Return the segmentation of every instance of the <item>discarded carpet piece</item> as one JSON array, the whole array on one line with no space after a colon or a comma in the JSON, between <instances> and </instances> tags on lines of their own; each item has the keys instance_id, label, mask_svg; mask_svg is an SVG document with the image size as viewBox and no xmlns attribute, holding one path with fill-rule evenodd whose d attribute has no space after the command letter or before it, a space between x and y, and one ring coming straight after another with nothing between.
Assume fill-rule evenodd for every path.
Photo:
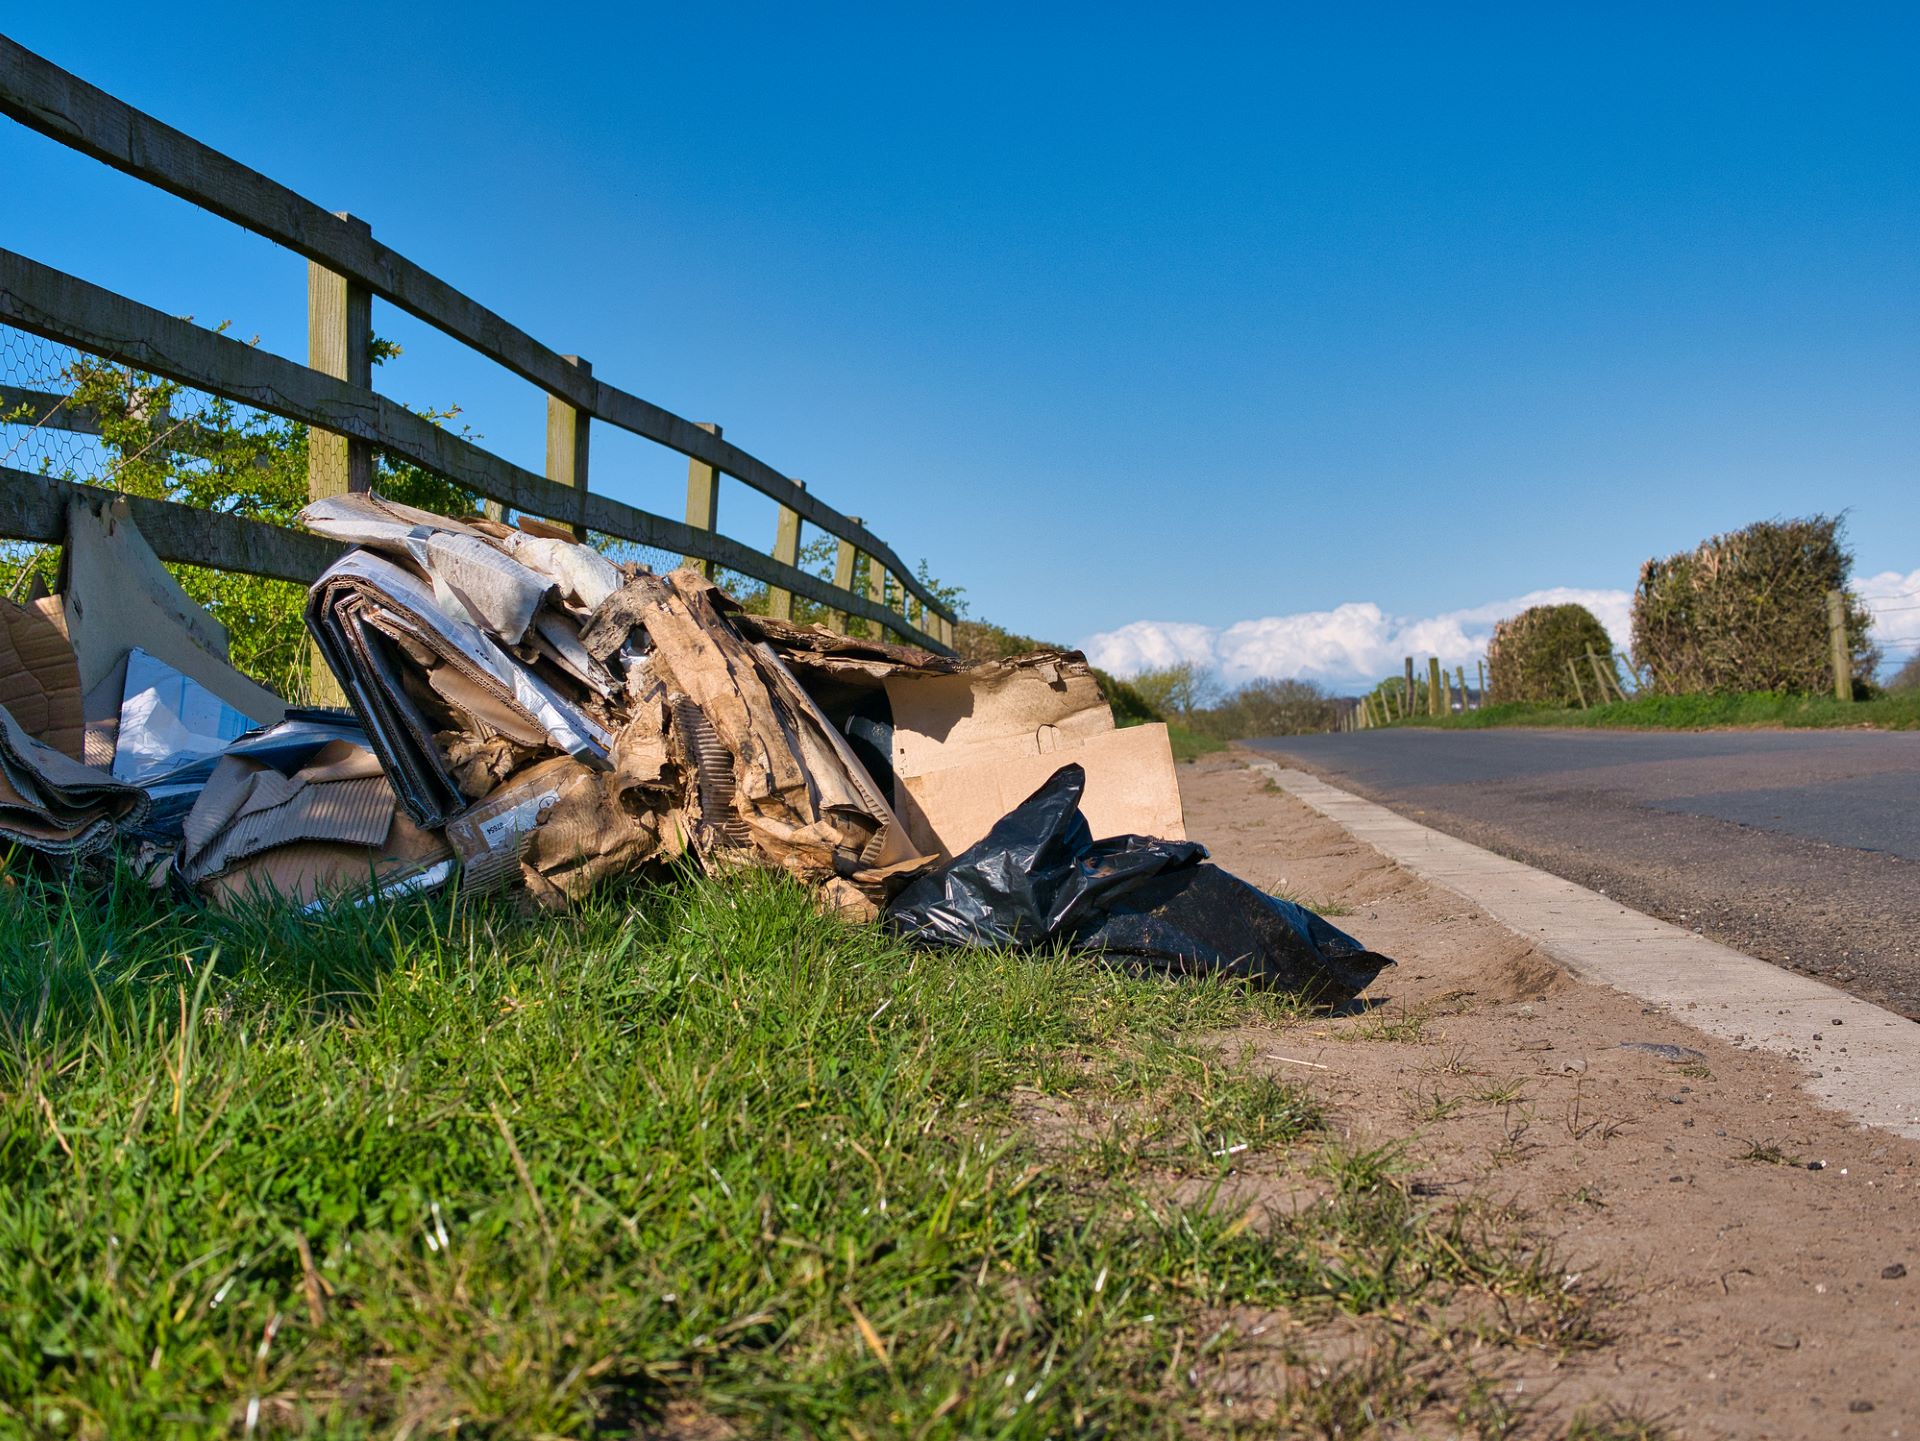
<instances>
[{"instance_id":1,"label":"discarded carpet piece","mask_svg":"<svg viewBox=\"0 0 1920 1441\"><path fill-rule=\"evenodd\" d=\"M1095 841L1078 806L1087 779L1080 765L1068 763L960 857L911 883L885 912L890 929L916 940L942 945L1035 947L1055 943L1169 974L1223 974L1327 1004L1349 1001L1390 962L1304 908L1266 895L1205 861L1206 850L1195 843L1126 835Z\"/></svg>"}]
</instances>

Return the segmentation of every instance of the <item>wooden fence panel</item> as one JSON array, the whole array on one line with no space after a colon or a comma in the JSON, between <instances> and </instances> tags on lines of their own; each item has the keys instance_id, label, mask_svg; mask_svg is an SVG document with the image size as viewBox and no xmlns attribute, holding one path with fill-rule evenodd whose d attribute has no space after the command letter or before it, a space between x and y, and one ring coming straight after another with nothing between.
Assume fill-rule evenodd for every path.
<instances>
[{"instance_id":1,"label":"wooden fence panel","mask_svg":"<svg viewBox=\"0 0 1920 1441\"><path fill-rule=\"evenodd\" d=\"M0 321L311 426L369 442L516 509L669 551L700 556L771 585L778 585L828 608L842 608L898 630L903 620L883 606L837 592L829 583L721 535L705 532L588 491L557 485L423 419L385 397L166 314L0 248Z\"/></svg>"},{"instance_id":2,"label":"wooden fence panel","mask_svg":"<svg viewBox=\"0 0 1920 1441\"><path fill-rule=\"evenodd\" d=\"M947 607L918 581L885 543L757 458L693 422L596 379L500 316L373 238L371 232L90 84L4 36L0 36L0 113L61 143L268 238L443 331L587 415L630 431L729 474L881 561L937 615L952 619Z\"/></svg>"}]
</instances>

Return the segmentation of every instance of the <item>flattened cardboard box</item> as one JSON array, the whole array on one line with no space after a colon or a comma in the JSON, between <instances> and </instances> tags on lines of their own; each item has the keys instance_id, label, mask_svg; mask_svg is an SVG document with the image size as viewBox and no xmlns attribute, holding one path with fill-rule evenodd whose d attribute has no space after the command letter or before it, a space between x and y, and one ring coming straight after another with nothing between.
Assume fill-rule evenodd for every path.
<instances>
[{"instance_id":1,"label":"flattened cardboard box","mask_svg":"<svg viewBox=\"0 0 1920 1441\"><path fill-rule=\"evenodd\" d=\"M1044 752L1013 740L999 754L900 779L901 813L910 835L921 848L953 857L985 836L994 824L1039 788L1059 767L1072 761L1086 768L1087 784L1081 807L1096 840L1122 834L1138 834L1173 840L1186 839L1177 779L1165 725L1155 724L1108 731Z\"/></svg>"}]
</instances>

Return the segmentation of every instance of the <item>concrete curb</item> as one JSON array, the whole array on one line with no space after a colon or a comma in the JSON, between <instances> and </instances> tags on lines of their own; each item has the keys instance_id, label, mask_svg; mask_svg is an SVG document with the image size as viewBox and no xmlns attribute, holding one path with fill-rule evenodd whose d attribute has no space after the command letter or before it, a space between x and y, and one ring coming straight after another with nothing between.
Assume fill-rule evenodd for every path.
<instances>
[{"instance_id":1,"label":"concrete curb","mask_svg":"<svg viewBox=\"0 0 1920 1441\"><path fill-rule=\"evenodd\" d=\"M1784 970L1635 911L1591 890L1424 826L1296 769L1255 761L1251 767L1405 868L1468 899L1579 976L1659 1005L1690 1026L1736 1044L1781 1054L1807 1073L1801 1086L1820 1103L1860 1122L1920 1140L1920 1025L1820 982Z\"/></svg>"}]
</instances>

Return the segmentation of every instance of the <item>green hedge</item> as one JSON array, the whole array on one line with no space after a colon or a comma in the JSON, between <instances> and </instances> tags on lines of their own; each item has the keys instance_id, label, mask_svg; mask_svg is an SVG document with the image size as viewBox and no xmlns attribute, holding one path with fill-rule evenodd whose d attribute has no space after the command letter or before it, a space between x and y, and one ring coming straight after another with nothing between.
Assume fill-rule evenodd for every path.
<instances>
[{"instance_id":1,"label":"green hedge","mask_svg":"<svg viewBox=\"0 0 1920 1441\"><path fill-rule=\"evenodd\" d=\"M1606 629L1590 611L1578 604L1535 606L1496 624L1488 649L1488 704L1528 703L1572 706L1580 700L1567 662L1572 661L1580 668L1582 685L1590 680L1589 650L1602 657L1611 653L1612 641Z\"/></svg>"},{"instance_id":2,"label":"green hedge","mask_svg":"<svg viewBox=\"0 0 1920 1441\"><path fill-rule=\"evenodd\" d=\"M1840 517L1816 516L1801 519L1762 522L1708 539L1692 550L1647 561L1642 568L1633 608L1633 656L1650 675L1650 689L1664 694L1774 692L1797 694L1831 693L1834 682L1827 613L1827 592L1846 587L1853 558L1842 542ZM1871 615L1850 593L1845 602L1852 677L1858 685L1870 678L1878 658L1868 636Z\"/></svg>"}]
</instances>

